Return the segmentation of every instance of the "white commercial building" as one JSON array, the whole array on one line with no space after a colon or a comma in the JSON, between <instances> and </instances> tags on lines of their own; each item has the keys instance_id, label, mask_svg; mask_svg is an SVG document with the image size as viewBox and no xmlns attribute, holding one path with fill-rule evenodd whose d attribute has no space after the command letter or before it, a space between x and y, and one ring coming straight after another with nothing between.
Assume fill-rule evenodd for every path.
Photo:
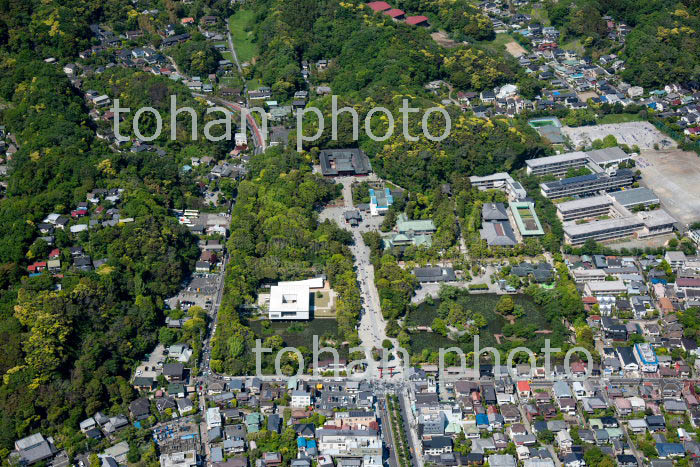
<instances>
[{"instance_id":1,"label":"white commercial building","mask_svg":"<svg viewBox=\"0 0 700 467\"><path fill-rule=\"evenodd\" d=\"M586 283L584 287L584 292L590 296L614 296L623 294L627 292L627 287L624 282L620 280L608 281L602 280L604 281L591 281Z\"/></svg>"},{"instance_id":2,"label":"white commercial building","mask_svg":"<svg viewBox=\"0 0 700 467\"><path fill-rule=\"evenodd\" d=\"M320 429L316 431L316 437L318 441L318 449L320 454L333 456L333 458L341 457L358 457L382 455L382 441L377 431L373 430L348 430Z\"/></svg>"},{"instance_id":3,"label":"white commercial building","mask_svg":"<svg viewBox=\"0 0 700 467\"><path fill-rule=\"evenodd\" d=\"M269 320L306 320L310 319L311 304L310 299L310 295L313 289L321 289L324 285L324 278L317 278L299 281L281 282L270 288L269 315Z\"/></svg>"}]
</instances>

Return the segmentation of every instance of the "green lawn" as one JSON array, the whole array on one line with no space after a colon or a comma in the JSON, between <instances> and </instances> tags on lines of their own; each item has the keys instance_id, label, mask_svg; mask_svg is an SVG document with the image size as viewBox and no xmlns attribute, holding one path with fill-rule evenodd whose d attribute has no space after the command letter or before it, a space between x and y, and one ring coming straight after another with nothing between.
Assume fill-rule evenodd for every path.
<instances>
[{"instance_id":1,"label":"green lawn","mask_svg":"<svg viewBox=\"0 0 700 467\"><path fill-rule=\"evenodd\" d=\"M597 122L600 124L614 124L630 122L642 121L643 119L637 114L626 114L610 114L603 117Z\"/></svg>"},{"instance_id":2,"label":"green lawn","mask_svg":"<svg viewBox=\"0 0 700 467\"><path fill-rule=\"evenodd\" d=\"M514 40L510 34L504 33L500 33L496 35L495 40L487 41L480 41L476 43L478 45L484 48L497 53L502 53L505 49L505 44L506 44Z\"/></svg>"},{"instance_id":3,"label":"green lawn","mask_svg":"<svg viewBox=\"0 0 700 467\"><path fill-rule=\"evenodd\" d=\"M547 11L541 6L539 7L533 7L530 12L531 17L532 21L540 22L544 26L550 26L551 23L548 17Z\"/></svg>"},{"instance_id":4,"label":"green lawn","mask_svg":"<svg viewBox=\"0 0 700 467\"><path fill-rule=\"evenodd\" d=\"M249 91L253 91L258 89L262 86L262 82L258 79L255 79L247 81L247 88Z\"/></svg>"},{"instance_id":5,"label":"green lawn","mask_svg":"<svg viewBox=\"0 0 700 467\"><path fill-rule=\"evenodd\" d=\"M243 83L241 79L237 76L223 76L225 77L220 77L219 80L221 84L230 87L242 87Z\"/></svg>"},{"instance_id":6,"label":"green lawn","mask_svg":"<svg viewBox=\"0 0 700 467\"><path fill-rule=\"evenodd\" d=\"M253 41L252 32L249 30L254 18L254 12L250 10L241 9L231 17L229 22L234 44L238 58L241 63L250 61L258 52L257 44Z\"/></svg>"},{"instance_id":7,"label":"green lawn","mask_svg":"<svg viewBox=\"0 0 700 467\"><path fill-rule=\"evenodd\" d=\"M574 39L560 46L564 50L575 50L577 53L582 54L584 53L584 48L579 39Z\"/></svg>"}]
</instances>

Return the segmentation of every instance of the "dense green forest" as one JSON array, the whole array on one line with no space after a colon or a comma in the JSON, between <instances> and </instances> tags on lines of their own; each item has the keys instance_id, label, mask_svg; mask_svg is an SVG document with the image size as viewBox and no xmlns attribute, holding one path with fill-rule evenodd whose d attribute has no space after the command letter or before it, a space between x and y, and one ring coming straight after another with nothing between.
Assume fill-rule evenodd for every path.
<instances>
[{"instance_id":1,"label":"dense green forest","mask_svg":"<svg viewBox=\"0 0 700 467\"><path fill-rule=\"evenodd\" d=\"M167 214L168 207L185 206L195 187L192 181L181 176L171 154L114 154L95 135L85 104L58 68L41 62L5 58L0 69L0 97L8 104L1 114L6 127L17 137L20 149L12 159L6 199L0 200L0 253L2 289L0 300L1 372L4 376L0 388L0 447L6 455L14 440L38 429L57 436L58 445L74 450L79 421L98 410L108 413L123 413L134 394L128 381L132 366L155 345L163 318L163 298L173 295L199 255L195 238ZM123 188L122 215L135 218L133 223L92 229L77 236L57 229L54 239L63 259L70 257L69 246L80 246L93 258L108 261L96 272L79 272L67 269L57 278L45 273L28 279L24 272L27 264L48 250L44 241L34 242L39 235L36 225L50 212L67 213L94 188Z\"/></svg>"},{"instance_id":2,"label":"dense green forest","mask_svg":"<svg viewBox=\"0 0 700 467\"><path fill-rule=\"evenodd\" d=\"M141 0L136 8L132 2L125 0L20 0L0 1L0 45L5 52L18 53L30 51L33 58L41 58L54 57L58 59L74 57L81 51L95 44L90 28L91 24L102 24L110 28L117 34L141 28L149 39L161 42L157 29L170 23L179 23L179 18L187 16L198 19L205 15L216 15L223 19L230 13L230 2L226 0L201 0L187 3L174 0ZM145 11L151 12L147 14L139 14Z\"/></svg>"},{"instance_id":3,"label":"dense green forest","mask_svg":"<svg viewBox=\"0 0 700 467\"><path fill-rule=\"evenodd\" d=\"M251 72L266 84L271 86L276 95L292 94L301 82L301 61L306 60L313 63L321 59L330 60L329 67L314 77L316 82L329 82L335 94L347 96L389 96L400 91L415 91L431 80L445 78L460 88L480 90L515 79L518 67L514 60L496 56L475 47L460 47L452 50L443 48L434 42L426 30L395 22L385 15L375 14L363 3L338 2L333 0L285 2L278 0L256 0L245 8L253 8L256 13L255 36L260 47L260 58ZM446 7L438 8L435 4L452 2L424 2L450 22ZM473 7L462 5L465 10Z\"/></svg>"},{"instance_id":4,"label":"dense green forest","mask_svg":"<svg viewBox=\"0 0 700 467\"><path fill-rule=\"evenodd\" d=\"M628 82L647 87L657 87L676 82L681 83L700 80L700 55L696 52L700 47L700 4L692 0L673 2L661 0L579 0L572 2L546 2L548 15L553 25L563 29L564 37L583 38L583 44L591 51L608 49L612 44L606 39L607 27L602 17L608 15L617 21L626 23L632 28L621 52L626 61L622 76Z\"/></svg>"},{"instance_id":5,"label":"dense green forest","mask_svg":"<svg viewBox=\"0 0 700 467\"><path fill-rule=\"evenodd\" d=\"M285 280L306 279L324 273L337 294L336 309L339 336L353 346L359 342L355 328L361 305L359 290L348 245L351 241L351 234L328 220L320 224L316 209L339 196L339 186L311 172L310 159L295 152L273 148L260 155L254 156L250 162L250 178L241 182L238 188L238 198L232 214L231 234L227 244L231 259L227 268L225 300L219 312L219 324L213 341L211 366L213 370L241 374L254 370L255 360L251 350L254 346L255 333L247 326L248 320L243 305L254 303L261 284ZM276 351L284 345L277 340L266 340ZM265 359L265 368L272 368L273 357Z\"/></svg>"}]
</instances>

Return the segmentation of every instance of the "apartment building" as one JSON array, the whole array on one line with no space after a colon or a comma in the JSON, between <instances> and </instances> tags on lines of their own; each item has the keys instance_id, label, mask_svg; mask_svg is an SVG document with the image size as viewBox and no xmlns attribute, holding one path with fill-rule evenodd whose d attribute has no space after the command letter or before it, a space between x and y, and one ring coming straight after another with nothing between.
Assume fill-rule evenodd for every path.
<instances>
[{"instance_id":1,"label":"apartment building","mask_svg":"<svg viewBox=\"0 0 700 467\"><path fill-rule=\"evenodd\" d=\"M641 370L645 372L653 373L658 370L658 359L651 345L647 343L637 343L634 347L634 354Z\"/></svg>"}]
</instances>

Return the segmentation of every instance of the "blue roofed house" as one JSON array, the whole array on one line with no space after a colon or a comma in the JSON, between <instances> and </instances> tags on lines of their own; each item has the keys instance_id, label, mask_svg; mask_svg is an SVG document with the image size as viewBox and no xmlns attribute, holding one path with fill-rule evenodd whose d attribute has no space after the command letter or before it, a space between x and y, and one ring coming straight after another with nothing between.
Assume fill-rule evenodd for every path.
<instances>
[{"instance_id":1,"label":"blue roofed house","mask_svg":"<svg viewBox=\"0 0 700 467\"><path fill-rule=\"evenodd\" d=\"M482 429L489 429L490 427L488 415L484 413L481 413L476 415L476 422L477 428Z\"/></svg>"},{"instance_id":2,"label":"blue roofed house","mask_svg":"<svg viewBox=\"0 0 700 467\"><path fill-rule=\"evenodd\" d=\"M660 458L665 459L675 457L685 457L685 450L683 445L679 443L657 443L656 446L657 451Z\"/></svg>"}]
</instances>

